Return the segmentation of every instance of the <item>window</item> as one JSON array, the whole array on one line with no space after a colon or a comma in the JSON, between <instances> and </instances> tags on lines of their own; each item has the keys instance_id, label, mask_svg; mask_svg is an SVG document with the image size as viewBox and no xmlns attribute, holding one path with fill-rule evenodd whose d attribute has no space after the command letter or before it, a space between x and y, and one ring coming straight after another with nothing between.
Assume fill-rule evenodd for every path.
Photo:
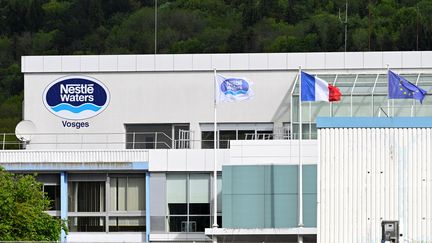
<instances>
[{"instance_id":1,"label":"window","mask_svg":"<svg viewBox=\"0 0 432 243\"><path fill-rule=\"evenodd\" d=\"M83 217L79 216L81 217L68 217L68 227L71 232L104 232L105 230L105 217L89 217L85 216Z\"/></svg>"},{"instance_id":2,"label":"window","mask_svg":"<svg viewBox=\"0 0 432 243\"><path fill-rule=\"evenodd\" d=\"M255 124L251 124L217 124L218 128L218 132L219 148L230 148L230 140L239 140L262 139L272 139L273 131L273 123L259 123ZM214 124L201 124L201 141L202 139L201 148L206 149L214 148Z\"/></svg>"},{"instance_id":3,"label":"window","mask_svg":"<svg viewBox=\"0 0 432 243\"><path fill-rule=\"evenodd\" d=\"M168 232L204 232L204 229L210 227L210 174L194 174L167 174L167 209L168 215L167 220Z\"/></svg>"},{"instance_id":4,"label":"window","mask_svg":"<svg viewBox=\"0 0 432 243\"><path fill-rule=\"evenodd\" d=\"M237 133L236 140L242 140L253 139L256 134L255 135L255 130L238 130ZM270 132L271 134L271 131L257 131L258 133L263 132Z\"/></svg>"},{"instance_id":5,"label":"window","mask_svg":"<svg viewBox=\"0 0 432 243\"><path fill-rule=\"evenodd\" d=\"M214 132L212 131L202 131L201 138L201 147L204 149L214 148Z\"/></svg>"},{"instance_id":6,"label":"window","mask_svg":"<svg viewBox=\"0 0 432 243\"><path fill-rule=\"evenodd\" d=\"M188 224L189 226L189 232L204 232L205 228L210 228L210 197L209 193L210 179L208 174L189 174L189 220Z\"/></svg>"},{"instance_id":7,"label":"window","mask_svg":"<svg viewBox=\"0 0 432 243\"><path fill-rule=\"evenodd\" d=\"M77 174L69 174L68 190L69 204L69 226L71 232L142 232L146 230L145 204L146 200L145 189L145 178L144 174L108 174L104 173L94 174Z\"/></svg>"},{"instance_id":8,"label":"window","mask_svg":"<svg viewBox=\"0 0 432 243\"><path fill-rule=\"evenodd\" d=\"M273 131L257 131L255 137L256 135L256 139L261 140L266 140L275 139L274 136L275 135ZM280 136L279 135L281 134L278 134L279 137L276 137L276 138L280 139Z\"/></svg>"},{"instance_id":9,"label":"window","mask_svg":"<svg viewBox=\"0 0 432 243\"><path fill-rule=\"evenodd\" d=\"M251 130L224 130L218 132L219 136L219 148L225 149L230 147L230 140L239 140L254 139L256 135L255 131ZM202 148L214 148L214 132L212 131L203 131L202 134Z\"/></svg>"},{"instance_id":10,"label":"window","mask_svg":"<svg viewBox=\"0 0 432 243\"><path fill-rule=\"evenodd\" d=\"M95 181L74 181L69 183L69 188L68 192L69 196L69 212L105 212L105 182Z\"/></svg>"},{"instance_id":11,"label":"window","mask_svg":"<svg viewBox=\"0 0 432 243\"><path fill-rule=\"evenodd\" d=\"M112 175L110 178L110 205L109 230L111 232L123 232L130 231L128 232L145 231L145 196L145 178L138 176L122 176ZM122 217L113 217L113 212L123 212Z\"/></svg>"},{"instance_id":12,"label":"window","mask_svg":"<svg viewBox=\"0 0 432 243\"><path fill-rule=\"evenodd\" d=\"M58 185L44 185L43 188L45 195L51 202L49 210L60 210L60 186Z\"/></svg>"},{"instance_id":13,"label":"window","mask_svg":"<svg viewBox=\"0 0 432 243\"><path fill-rule=\"evenodd\" d=\"M187 174L168 174L167 177L167 191L168 213L168 226L169 232L187 232L183 224L187 222L187 189Z\"/></svg>"},{"instance_id":14,"label":"window","mask_svg":"<svg viewBox=\"0 0 432 243\"><path fill-rule=\"evenodd\" d=\"M222 176L223 175L219 174L217 176L217 192L218 190L217 197L217 222L219 227L222 228L222 201L223 203L222 196ZM213 220L212 221L213 223Z\"/></svg>"},{"instance_id":15,"label":"window","mask_svg":"<svg viewBox=\"0 0 432 243\"><path fill-rule=\"evenodd\" d=\"M110 177L110 211L140 211L145 210L145 181L144 177Z\"/></svg>"},{"instance_id":16,"label":"window","mask_svg":"<svg viewBox=\"0 0 432 243\"><path fill-rule=\"evenodd\" d=\"M167 149L183 147L188 149L190 136L188 132L186 137L184 131L189 131L189 124L125 124L126 134L126 149Z\"/></svg>"},{"instance_id":17,"label":"window","mask_svg":"<svg viewBox=\"0 0 432 243\"><path fill-rule=\"evenodd\" d=\"M396 117L401 116L430 116L432 112L429 108L432 101L429 99L425 99L425 103L422 105L410 99L404 99L387 101L387 74L379 73L356 73L344 74L342 73L334 74L317 74L317 76L338 87L343 95L341 101L337 102L306 102L302 103L302 122L307 129L302 131L308 133L302 138L312 139L316 139L316 126L314 125L317 117L354 117L373 116L377 117L384 116ZM291 101L291 121L296 132L299 133L299 82L297 81L293 90L293 95ZM401 74L410 81L418 85L427 89L431 87L431 74L417 73ZM295 134L294 138L298 138L299 134Z\"/></svg>"},{"instance_id":18,"label":"window","mask_svg":"<svg viewBox=\"0 0 432 243\"><path fill-rule=\"evenodd\" d=\"M41 173L36 175L36 180L39 182L43 183L43 185L42 189L46 198L50 199L50 206L48 209L50 215L55 216L53 215L59 216L60 206L61 201L60 196L60 178L59 174L43 173ZM59 212L54 212L54 211L58 211Z\"/></svg>"},{"instance_id":19,"label":"window","mask_svg":"<svg viewBox=\"0 0 432 243\"><path fill-rule=\"evenodd\" d=\"M68 219L68 225L71 232L105 232L105 219L104 215L105 209L105 181L70 181L68 184L68 204L70 215ZM86 213L95 213L100 212L100 217L92 216L87 216Z\"/></svg>"},{"instance_id":20,"label":"window","mask_svg":"<svg viewBox=\"0 0 432 243\"><path fill-rule=\"evenodd\" d=\"M235 130L226 130L222 131L219 131L219 148L229 148L229 141L232 140L238 140L237 133L237 131Z\"/></svg>"},{"instance_id":21,"label":"window","mask_svg":"<svg viewBox=\"0 0 432 243\"><path fill-rule=\"evenodd\" d=\"M303 123L302 126L302 139L317 139L317 134L316 123L312 123L308 124L307 123ZM296 124L292 124L293 128L292 134L294 139L298 139L299 135L299 125L297 122Z\"/></svg>"},{"instance_id":22,"label":"window","mask_svg":"<svg viewBox=\"0 0 432 243\"><path fill-rule=\"evenodd\" d=\"M109 220L109 231L112 232L143 232L146 230L145 221L145 217L110 217Z\"/></svg>"}]
</instances>

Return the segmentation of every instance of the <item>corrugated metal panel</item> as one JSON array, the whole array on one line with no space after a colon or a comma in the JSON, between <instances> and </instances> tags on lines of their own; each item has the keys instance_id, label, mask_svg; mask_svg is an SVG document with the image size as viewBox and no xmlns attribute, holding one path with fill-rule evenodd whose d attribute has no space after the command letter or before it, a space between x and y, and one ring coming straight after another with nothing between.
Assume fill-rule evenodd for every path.
<instances>
[{"instance_id":1,"label":"corrugated metal panel","mask_svg":"<svg viewBox=\"0 0 432 243\"><path fill-rule=\"evenodd\" d=\"M0 152L0 163L27 162L148 162L148 150L63 150L43 151L21 150L5 150Z\"/></svg>"},{"instance_id":2,"label":"corrugated metal panel","mask_svg":"<svg viewBox=\"0 0 432 243\"><path fill-rule=\"evenodd\" d=\"M428 128L401 129L389 128L328 128L319 130L320 162L318 166L318 242L324 243L369 242L381 242L381 220L400 220L400 232L403 236L403 241L410 242L430 242L432 238L432 165L431 148L432 129Z\"/></svg>"}]
</instances>

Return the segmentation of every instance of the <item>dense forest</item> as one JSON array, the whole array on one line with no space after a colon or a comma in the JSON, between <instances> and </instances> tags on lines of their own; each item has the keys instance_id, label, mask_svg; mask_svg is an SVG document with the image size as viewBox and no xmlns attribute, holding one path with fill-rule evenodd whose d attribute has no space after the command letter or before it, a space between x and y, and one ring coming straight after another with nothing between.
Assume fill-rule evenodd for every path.
<instances>
[{"instance_id":1,"label":"dense forest","mask_svg":"<svg viewBox=\"0 0 432 243\"><path fill-rule=\"evenodd\" d=\"M13 132L16 124L21 118L21 107L23 96L23 76L20 71L20 57L25 55L125 54L180 53L211 53L339 51L382 51L430 50L432 39L432 0L368 0L349 0L346 19L346 0L157 0L157 45L155 49L155 0L0 0L0 132ZM345 47L345 26L347 30Z\"/></svg>"}]
</instances>

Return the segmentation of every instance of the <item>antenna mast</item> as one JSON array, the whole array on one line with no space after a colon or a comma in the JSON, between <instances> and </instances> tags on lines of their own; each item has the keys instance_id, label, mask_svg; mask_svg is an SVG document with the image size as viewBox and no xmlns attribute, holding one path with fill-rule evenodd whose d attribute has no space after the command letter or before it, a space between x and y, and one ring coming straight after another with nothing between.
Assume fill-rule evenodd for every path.
<instances>
[{"instance_id":1,"label":"antenna mast","mask_svg":"<svg viewBox=\"0 0 432 243\"><path fill-rule=\"evenodd\" d=\"M340 22L344 24L344 52L348 51L347 50L347 30L348 16L347 11L348 13L348 1L346 1L345 19L346 20L342 21L340 13L340 8L339 11L339 18Z\"/></svg>"}]
</instances>

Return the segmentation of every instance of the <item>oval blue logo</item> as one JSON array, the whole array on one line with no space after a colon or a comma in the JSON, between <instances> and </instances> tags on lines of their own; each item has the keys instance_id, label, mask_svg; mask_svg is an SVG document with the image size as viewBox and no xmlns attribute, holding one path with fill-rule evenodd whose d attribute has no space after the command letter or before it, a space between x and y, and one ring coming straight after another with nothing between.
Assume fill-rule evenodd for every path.
<instances>
[{"instance_id":1,"label":"oval blue logo","mask_svg":"<svg viewBox=\"0 0 432 243\"><path fill-rule=\"evenodd\" d=\"M67 76L56 80L49 85L45 90L43 96L44 104L50 112L62 118L76 120L87 119L100 113L108 106L110 97L108 89L99 81L93 78L85 76Z\"/></svg>"},{"instance_id":2,"label":"oval blue logo","mask_svg":"<svg viewBox=\"0 0 432 243\"><path fill-rule=\"evenodd\" d=\"M237 78L227 78L229 79L225 79L220 86L221 91L226 95L234 95L245 94L247 93L249 89L249 85L247 81L243 79Z\"/></svg>"}]
</instances>

